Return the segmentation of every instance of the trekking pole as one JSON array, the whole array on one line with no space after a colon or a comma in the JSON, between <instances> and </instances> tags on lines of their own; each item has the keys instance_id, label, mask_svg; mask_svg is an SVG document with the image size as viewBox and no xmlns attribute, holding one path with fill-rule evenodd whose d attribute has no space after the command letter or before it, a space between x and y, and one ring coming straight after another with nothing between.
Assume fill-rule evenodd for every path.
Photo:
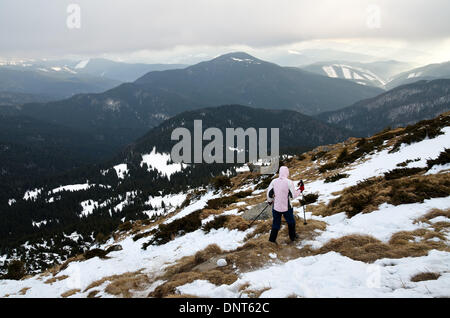
<instances>
[{"instance_id":1,"label":"trekking pole","mask_svg":"<svg viewBox=\"0 0 450 318\"><path fill-rule=\"evenodd\" d=\"M304 215L304 223L302 224L307 225L306 219L305 204L304 204L305 202L303 193L304 189L304 185L303 180L300 180L300 188L302 196L302 201L303 201L302 203Z\"/></svg>"},{"instance_id":2,"label":"trekking pole","mask_svg":"<svg viewBox=\"0 0 450 318\"><path fill-rule=\"evenodd\" d=\"M302 204L303 205L304 219L304 223L302 224L307 225L306 218L305 206L306 205ZM302 194L302 198L303 202L305 202L304 199L303 192Z\"/></svg>"},{"instance_id":3,"label":"trekking pole","mask_svg":"<svg viewBox=\"0 0 450 318\"><path fill-rule=\"evenodd\" d=\"M249 226L248 227L249 229L252 225L258 218L267 208L268 206L269 208L270 204L267 204L263 210L257 215L255 219L253 219L253 220Z\"/></svg>"}]
</instances>

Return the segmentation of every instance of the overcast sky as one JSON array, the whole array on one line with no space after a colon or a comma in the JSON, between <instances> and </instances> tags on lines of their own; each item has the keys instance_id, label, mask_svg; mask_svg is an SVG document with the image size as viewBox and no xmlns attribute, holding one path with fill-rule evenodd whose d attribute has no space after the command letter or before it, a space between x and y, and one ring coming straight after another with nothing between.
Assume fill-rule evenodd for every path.
<instances>
[{"instance_id":1,"label":"overcast sky","mask_svg":"<svg viewBox=\"0 0 450 318\"><path fill-rule=\"evenodd\" d=\"M162 62L189 62L203 59L231 51L244 50L263 58L279 60L285 55L295 55L306 49L332 49L364 54L384 58L391 58L423 64L450 60L450 1L445 0L231 0L34 0L0 0L0 58L29 58L90 57L101 56L125 61ZM69 4L78 5L74 10ZM79 20L76 8L80 9Z\"/></svg>"}]
</instances>

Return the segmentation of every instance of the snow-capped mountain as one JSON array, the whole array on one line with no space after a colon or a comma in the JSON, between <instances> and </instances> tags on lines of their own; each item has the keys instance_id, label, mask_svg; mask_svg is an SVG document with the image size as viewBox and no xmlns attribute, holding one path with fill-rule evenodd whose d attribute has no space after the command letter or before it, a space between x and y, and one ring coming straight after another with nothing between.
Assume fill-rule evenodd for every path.
<instances>
[{"instance_id":1,"label":"snow-capped mountain","mask_svg":"<svg viewBox=\"0 0 450 318\"><path fill-rule=\"evenodd\" d=\"M339 78L349 80L359 84L379 87L384 89L388 83L392 80L392 77L410 68L410 64L394 61L382 61L367 63L362 63L343 61L331 61L329 62L319 62L307 66L303 66L302 69L332 78Z\"/></svg>"},{"instance_id":2,"label":"snow-capped mountain","mask_svg":"<svg viewBox=\"0 0 450 318\"><path fill-rule=\"evenodd\" d=\"M21 261L11 262L16 255L0 255L0 262L8 262L8 273L0 283L0 297L165 297L169 296L234 297L450 297L450 252L449 248L450 198L449 171L450 117L448 113L429 121L381 133L366 139L351 138L341 143L319 147L301 155L285 158L283 162L290 170L290 178L295 182L305 180L305 197L292 200L297 222L296 228L299 237L295 243L289 243L286 231L282 229L276 245L267 241L272 219L257 220L250 226L251 221L264 206L266 187L273 177L260 175L249 171L212 180L209 186L192 187L182 190L167 186L167 191L150 193L136 174L127 174L124 167L111 167L100 172L104 177L120 174L134 186L133 191L112 187L107 178L46 189L36 189L11 202L11 206L47 199L48 208L68 196L80 204L77 213L82 222L64 232L62 249L79 248L68 260L59 259L49 238L36 244L24 243L20 251L27 261L39 255L42 263L54 260L63 263L21 280L14 280L24 274ZM111 234L99 232L81 235L82 224L97 213L123 216L121 224ZM155 150L147 158L149 163L164 162ZM47 218L33 220L34 225L44 229L51 220ZM307 225L303 224L303 204L306 204ZM144 174L149 177L148 166L142 166ZM39 254L38 248L47 252Z\"/></svg>"},{"instance_id":3,"label":"snow-capped mountain","mask_svg":"<svg viewBox=\"0 0 450 318\"><path fill-rule=\"evenodd\" d=\"M384 87L386 83L384 79L380 78L380 77L369 70L363 68L357 67L352 66L347 64L341 64L337 63L331 64L320 64L316 64L305 67L302 69L324 75L331 78L338 78L350 80L362 85L370 85L378 87Z\"/></svg>"},{"instance_id":4,"label":"snow-capped mountain","mask_svg":"<svg viewBox=\"0 0 450 318\"><path fill-rule=\"evenodd\" d=\"M70 74L79 76L86 75L105 78L119 82L131 82L151 71L160 71L187 67L189 65L179 64L159 64L131 63L119 62L101 58L92 58L81 60L71 60L65 59L61 60L33 59L22 59L0 60L0 69L3 68L26 71L32 71L53 74L68 75Z\"/></svg>"},{"instance_id":5,"label":"snow-capped mountain","mask_svg":"<svg viewBox=\"0 0 450 318\"><path fill-rule=\"evenodd\" d=\"M99 93L115 87L124 82L131 82L151 71L160 71L185 67L187 65L175 64L153 64L125 63L112 61L105 59L90 59L78 61L70 60L40 60L27 59L23 60L0 60L0 91L9 93L10 94L15 93L28 94L35 97L30 102L39 102L43 101L67 98L79 93Z\"/></svg>"},{"instance_id":6,"label":"snow-capped mountain","mask_svg":"<svg viewBox=\"0 0 450 318\"><path fill-rule=\"evenodd\" d=\"M415 82L422 80L446 79L450 79L450 62L444 62L446 63L432 64L428 65L403 72L394 77L387 85L387 88L390 88Z\"/></svg>"},{"instance_id":7,"label":"snow-capped mountain","mask_svg":"<svg viewBox=\"0 0 450 318\"><path fill-rule=\"evenodd\" d=\"M120 84L120 82L112 79L93 76L88 74L79 74L68 66L50 66L39 64L7 64L0 67L0 88L2 92L20 94L26 94L36 97L30 101L39 102L43 100L53 100L67 98L80 93L98 93L114 87Z\"/></svg>"},{"instance_id":8,"label":"snow-capped mountain","mask_svg":"<svg viewBox=\"0 0 450 318\"><path fill-rule=\"evenodd\" d=\"M296 110L308 115L315 114L331 109L341 108L351 103L351 100L359 100L365 96L370 97L382 92L379 88L366 87L338 79L325 78L293 67L282 67L276 64L267 62L243 52L233 52L216 57L209 61L202 62L184 69L172 70L161 72L151 72L138 79L135 83L142 87L158 88L168 92L176 93L205 106L213 106L227 104L236 104L264 108Z\"/></svg>"}]
</instances>

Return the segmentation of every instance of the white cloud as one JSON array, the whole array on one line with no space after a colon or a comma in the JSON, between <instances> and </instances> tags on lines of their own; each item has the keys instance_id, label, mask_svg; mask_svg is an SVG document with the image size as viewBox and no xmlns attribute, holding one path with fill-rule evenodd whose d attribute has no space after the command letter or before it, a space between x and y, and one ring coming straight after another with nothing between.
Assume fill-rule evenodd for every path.
<instances>
[{"instance_id":1,"label":"white cloud","mask_svg":"<svg viewBox=\"0 0 450 318\"><path fill-rule=\"evenodd\" d=\"M138 56L168 52L209 56L215 53L222 53L221 48L248 47L257 51L277 47L296 46L303 42L309 43L319 40L337 43L337 39L361 39L367 42L378 39L399 43L406 43L406 47L416 47L416 42L439 41L450 36L450 21L446 16L450 8L450 2L443 0L428 1L424 0L319 0L315 1L301 0L161 0L146 1L136 0L62 0L58 1L46 0L3 0L0 4L0 55L21 55L26 54L55 56L72 54L92 56L106 53L120 57L133 55ZM70 29L66 27L67 5L75 2L81 6L81 29ZM379 19L372 16L376 11L372 8L379 8ZM198 48L209 48L202 52Z\"/></svg>"}]
</instances>

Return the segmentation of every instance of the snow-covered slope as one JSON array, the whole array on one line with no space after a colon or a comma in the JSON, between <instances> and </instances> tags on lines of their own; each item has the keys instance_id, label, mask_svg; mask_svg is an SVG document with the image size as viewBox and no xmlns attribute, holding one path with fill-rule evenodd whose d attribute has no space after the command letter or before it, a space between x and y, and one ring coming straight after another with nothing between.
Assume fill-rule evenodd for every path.
<instances>
[{"instance_id":1,"label":"snow-covered slope","mask_svg":"<svg viewBox=\"0 0 450 318\"><path fill-rule=\"evenodd\" d=\"M417 68L412 69L401 73L397 75L388 83L387 88L391 88L423 80L446 79L450 78L450 62L446 62L442 63L436 64L431 64Z\"/></svg>"},{"instance_id":2,"label":"snow-covered slope","mask_svg":"<svg viewBox=\"0 0 450 318\"><path fill-rule=\"evenodd\" d=\"M332 62L328 63L327 62L323 63L318 63L307 66L302 67L302 69L322 75L332 78L337 78L349 80L357 83L361 85L366 85L379 87L384 88L386 84L387 80L381 76L370 70L362 65L351 65L351 63L341 62Z\"/></svg>"},{"instance_id":3,"label":"snow-covered slope","mask_svg":"<svg viewBox=\"0 0 450 318\"><path fill-rule=\"evenodd\" d=\"M367 85L379 87L384 89L388 88L392 88L399 85L392 85L389 83L401 73L411 69L414 66L408 63L391 60L385 61L379 61L367 63L362 63L347 61L341 61L324 61L315 63L301 67L302 69L325 76L332 78L339 78L349 80L357 83L361 85Z\"/></svg>"},{"instance_id":4,"label":"snow-covered slope","mask_svg":"<svg viewBox=\"0 0 450 318\"><path fill-rule=\"evenodd\" d=\"M399 129L381 134L363 141L354 138L340 144L324 146L286 161L294 181L305 180L306 194L318 194L318 199L306 206L307 225L302 225L303 209L298 198L293 201L299 238L294 244L289 244L284 228L280 232L277 246L267 241L271 220L258 220L251 227L247 215L249 210L265 200L264 185L268 184L262 176L246 172L231 178L231 188L200 188L173 195L152 196L148 201L156 211L163 205L173 207L156 217L131 223L129 227L120 229L104 243L95 245L90 249L112 250L104 257L89 257L87 253L71 259L64 265L19 281L0 280L0 297L162 297L175 294L189 296L212 297L450 297L450 206L449 179L450 165L444 154L450 146L450 125L446 124L438 135L418 137L412 141L405 138L406 130ZM363 206L356 212L342 207L354 195ZM345 162L343 148L350 154L362 149L367 149L354 160ZM344 165L324 169L328 164L344 161ZM400 169L397 176L392 176L393 169ZM412 136L417 130L408 130Z\"/></svg>"}]
</instances>

